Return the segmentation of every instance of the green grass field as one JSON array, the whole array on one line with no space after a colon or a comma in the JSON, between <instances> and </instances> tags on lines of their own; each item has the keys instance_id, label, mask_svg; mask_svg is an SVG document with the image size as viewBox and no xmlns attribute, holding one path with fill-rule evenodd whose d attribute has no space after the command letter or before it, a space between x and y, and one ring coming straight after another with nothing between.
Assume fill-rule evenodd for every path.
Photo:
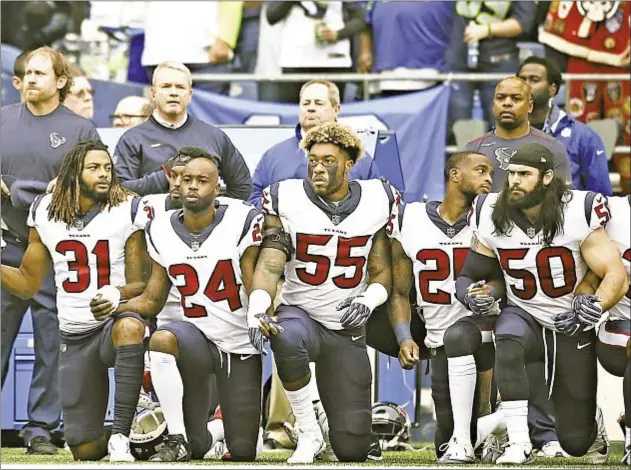
<instances>
[{"instance_id":1,"label":"green grass field","mask_svg":"<svg viewBox=\"0 0 631 470\"><path fill-rule=\"evenodd\" d=\"M428 466L435 467L436 463L432 445L427 445L414 452L386 452L382 462L358 464L362 466L384 467L389 466L402 466L419 467ZM29 464L35 466L39 466L47 464L66 465L75 464L69 452L62 450L55 456L44 456L40 457L25 455L25 448L1 448L1 460L2 466L14 464ZM537 458L534 463L527 467L532 468L626 468L619 463L622 457L622 442L613 442L612 451L608 464L604 466L589 466L581 458L561 459L547 459ZM284 464L291 452L269 452L264 454L261 459L251 465L258 466L278 466ZM232 465L218 460L190 461L191 466L200 465L208 466L219 465ZM148 465L152 467L164 466L169 464L144 463L139 461L139 465ZM105 458L100 464L104 466L110 465ZM318 463L313 466L324 465L332 465L329 463ZM344 464L332 464L341 468Z\"/></svg>"}]
</instances>

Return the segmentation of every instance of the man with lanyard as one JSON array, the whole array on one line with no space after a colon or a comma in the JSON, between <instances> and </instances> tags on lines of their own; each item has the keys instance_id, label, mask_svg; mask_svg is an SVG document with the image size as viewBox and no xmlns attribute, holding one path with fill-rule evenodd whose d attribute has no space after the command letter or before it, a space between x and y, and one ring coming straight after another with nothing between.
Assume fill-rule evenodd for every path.
<instances>
[{"instance_id":1,"label":"man with lanyard","mask_svg":"<svg viewBox=\"0 0 631 470\"><path fill-rule=\"evenodd\" d=\"M533 102L533 109L529 116L529 120L532 126L554 137L562 143L566 150L569 157L571 166L573 187L580 190L590 190L608 196L612 194L612 190L604 144L599 136L594 130L567 114L554 103L553 99L557 94L562 81L562 77L559 69L550 59L532 56L523 61L516 74L530 85Z\"/></svg>"}]
</instances>

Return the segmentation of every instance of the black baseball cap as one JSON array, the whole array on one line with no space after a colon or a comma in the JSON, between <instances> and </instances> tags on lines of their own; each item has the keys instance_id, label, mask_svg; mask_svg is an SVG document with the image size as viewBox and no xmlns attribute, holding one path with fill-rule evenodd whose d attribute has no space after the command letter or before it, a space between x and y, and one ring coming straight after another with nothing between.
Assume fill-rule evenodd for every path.
<instances>
[{"instance_id":1,"label":"black baseball cap","mask_svg":"<svg viewBox=\"0 0 631 470\"><path fill-rule=\"evenodd\" d=\"M554 170L554 155L548 148L543 145L536 143L528 143L516 148L515 154L509 159L509 164L522 165L536 168L543 172Z\"/></svg>"}]
</instances>

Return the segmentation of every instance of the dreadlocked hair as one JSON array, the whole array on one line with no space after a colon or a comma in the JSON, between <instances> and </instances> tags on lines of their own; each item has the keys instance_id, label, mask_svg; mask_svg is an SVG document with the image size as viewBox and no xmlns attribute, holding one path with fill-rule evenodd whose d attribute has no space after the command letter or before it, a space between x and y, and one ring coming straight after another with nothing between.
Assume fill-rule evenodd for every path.
<instances>
[{"instance_id":1,"label":"dreadlocked hair","mask_svg":"<svg viewBox=\"0 0 631 470\"><path fill-rule=\"evenodd\" d=\"M74 224L80 212L79 202L81 175L84 168L85 158L89 151L104 151L109 154L107 146L97 140L87 140L79 142L72 147L64 157L57 178L56 184L52 194L52 200L48 210L48 216L49 220L65 222L68 228ZM107 199L107 203L102 206L101 210L118 206L135 193L120 186L113 168L113 163L110 156L112 168L111 184Z\"/></svg>"}]
</instances>

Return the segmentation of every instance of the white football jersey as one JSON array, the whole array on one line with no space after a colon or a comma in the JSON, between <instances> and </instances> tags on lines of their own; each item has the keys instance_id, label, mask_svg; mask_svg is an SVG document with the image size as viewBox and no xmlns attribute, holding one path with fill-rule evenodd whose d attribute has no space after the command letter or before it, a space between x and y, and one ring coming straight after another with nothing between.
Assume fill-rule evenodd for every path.
<instances>
[{"instance_id":1,"label":"white football jersey","mask_svg":"<svg viewBox=\"0 0 631 470\"><path fill-rule=\"evenodd\" d=\"M139 229L133 225L140 198L130 196L122 205L100 211L100 206L96 206L93 210L76 221L69 229L64 222L49 220L48 211L52 198L51 193L35 200L30 209L27 224L37 230L42 242L47 248L50 254L53 266L57 291L57 305L60 330L66 333L75 334L88 332L99 328L104 324L94 319L89 304L99 288L108 285L120 287L126 284L125 271L125 248L128 238Z\"/></svg>"},{"instance_id":2,"label":"white football jersey","mask_svg":"<svg viewBox=\"0 0 631 470\"><path fill-rule=\"evenodd\" d=\"M183 225L183 210L170 211L157 215L147 226L146 235L149 254L156 262L165 268L173 285L180 291L183 320L193 323L201 332L221 350L228 353L253 354L259 353L249 342L246 314L248 297L243 284L240 263L241 256L249 246L259 246L262 240L263 215L254 207L240 200L223 197L216 199L216 209L214 221L197 236L192 235Z\"/></svg>"},{"instance_id":3,"label":"white football jersey","mask_svg":"<svg viewBox=\"0 0 631 470\"><path fill-rule=\"evenodd\" d=\"M141 198L135 221L135 225L140 229L145 230L146 225L158 215L174 209L169 203L170 201L169 194L152 194ZM180 299L180 295L177 288L173 286L170 291L166 302L162 310L156 318L158 327L176 321L183 321L183 314Z\"/></svg>"},{"instance_id":4,"label":"white football jersey","mask_svg":"<svg viewBox=\"0 0 631 470\"><path fill-rule=\"evenodd\" d=\"M606 225L606 230L609 236L615 243L621 253L627 273L631 278L631 211L630 207L631 203L631 196L613 197L608 198L609 205L612 217L610 222ZM625 296L614 306L609 310L611 319L631 319L631 286Z\"/></svg>"},{"instance_id":5,"label":"white football jersey","mask_svg":"<svg viewBox=\"0 0 631 470\"><path fill-rule=\"evenodd\" d=\"M455 280L458 276L468 254L471 240L472 230L468 227L466 213L453 226L443 220L438 213L439 202L434 201L427 203L414 202L403 206L399 216L399 228L394 237L401 243L406 254L412 261L418 304L422 309L427 332L424 344L429 348L436 348L443 345L444 332L459 319L472 314L455 298Z\"/></svg>"},{"instance_id":6,"label":"white football jersey","mask_svg":"<svg viewBox=\"0 0 631 470\"><path fill-rule=\"evenodd\" d=\"M570 310L575 288L585 275L587 267L580 250L583 242L593 231L605 225L611 218L606 199L598 193L573 190L565 209L563 231L554 238L550 246L544 246L541 232L537 232L524 216L519 218L508 235L496 235L491 215L499 193L478 196L475 200L470 215L470 224L478 238L482 243L495 252L504 273L508 303L521 308L530 314L544 327L554 329L553 316Z\"/></svg>"},{"instance_id":7,"label":"white football jersey","mask_svg":"<svg viewBox=\"0 0 631 470\"><path fill-rule=\"evenodd\" d=\"M400 196L392 186L379 180L353 181L349 184L351 195L337 206L327 203L316 195L308 181L295 179L275 183L263 191L263 209L265 213L279 217L286 233L290 234L295 251L285 267L285 279L281 292L281 304L299 307L307 312L310 317L332 330L342 330L340 319L344 311L336 311L336 306L347 297L357 295L365 290L367 279L367 262L375 234L386 225L389 236L397 216Z\"/></svg>"}]
</instances>

